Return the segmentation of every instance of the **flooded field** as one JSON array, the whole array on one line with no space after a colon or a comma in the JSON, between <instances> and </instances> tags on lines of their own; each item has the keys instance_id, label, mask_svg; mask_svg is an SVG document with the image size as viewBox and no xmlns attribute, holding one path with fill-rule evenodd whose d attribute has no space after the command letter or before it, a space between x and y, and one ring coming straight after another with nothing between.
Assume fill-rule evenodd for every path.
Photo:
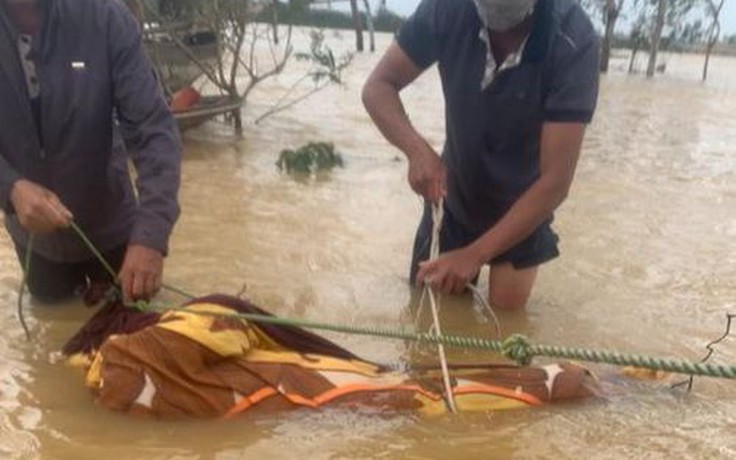
<instances>
[{"instance_id":1,"label":"flooded field","mask_svg":"<svg viewBox=\"0 0 736 460\"><path fill-rule=\"evenodd\" d=\"M697 360L705 354L704 344L724 333L726 313L736 310L736 58L714 58L709 83L698 82L701 60L698 56L670 56L665 74L651 80L618 72L628 61L616 59L613 74L603 77L599 110L588 134L574 187L556 219L563 257L544 267L526 312L499 315L504 333L522 332L538 343L619 350ZM226 422L155 422L130 419L96 407L78 371L54 362L52 356L92 312L76 303L54 307L29 306L28 313L34 340L26 343L14 311L21 275L8 237L2 232L0 244L0 352L0 458L85 459L368 459L479 458L736 459L736 382L698 378L691 394L648 383L625 383L605 400L513 412L451 416L435 419L365 410L296 411L285 414L259 415ZM406 161L379 136L360 104L360 87L379 55L356 55L343 87L332 87L293 109L246 128L243 139L232 136L230 128L215 121L186 134L181 197L183 213L175 232L166 269L166 282L196 294L239 292L244 284L251 299L278 314L338 323L410 326L412 296L406 280L410 248L422 205L406 184ZM296 180L279 172L275 165L279 152L314 140L333 141L345 159L345 167L311 180ZM404 94L413 121L438 149L443 141L443 104L437 74L431 70ZM443 299L443 329L460 334L492 336L492 326L469 297ZM407 357L404 343L330 333L328 337L369 359L394 364ZM245 110L247 120L255 120L301 71L297 64L256 91ZM720 346L717 361L736 364L736 337ZM353 36L327 33L328 44L336 49L349 49ZM453 359L468 361L491 359L483 353L452 351ZM594 366L604 376L616 372L614 368ZM391 37L379 36L379 49L385 49Z\"/></svg>"}]
</instances>

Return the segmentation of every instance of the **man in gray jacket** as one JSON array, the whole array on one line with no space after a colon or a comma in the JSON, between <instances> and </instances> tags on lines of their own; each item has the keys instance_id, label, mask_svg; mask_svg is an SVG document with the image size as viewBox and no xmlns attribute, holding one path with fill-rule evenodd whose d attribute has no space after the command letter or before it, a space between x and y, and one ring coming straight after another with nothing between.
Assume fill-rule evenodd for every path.
<instances>
[{"instance_id":1,"label":"man in gray jacket","mask_svg":"<svg viewBox=\"0 0 736 460\"><path fill-rule=\"evenodd\" d=\"M69 226L73 219L118 271L118 279L127 300L148 299L160 288L169 237L179 213L177 198L180 178L180 143L176 125L168 109L142 44L140 27L122 2L115 0L0 0L0 203L5 215L5 223L22 261L31 245L30 293L44 301L56 301L69 297L90 282L104 280L105 272ZM128 166L128 153L136 170L136 197Z\"/></svg>"}]
</instances>

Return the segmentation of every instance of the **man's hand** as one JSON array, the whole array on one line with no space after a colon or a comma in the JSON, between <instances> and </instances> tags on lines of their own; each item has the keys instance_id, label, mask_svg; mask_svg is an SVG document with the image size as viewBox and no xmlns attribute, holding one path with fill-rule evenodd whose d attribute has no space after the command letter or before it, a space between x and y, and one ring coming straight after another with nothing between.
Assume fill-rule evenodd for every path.
<instances>
[{"instance_id":1,"label":"man's hand","mask_svg":"<svg viewBox=\"0 0 736 460\"><path fill-rule=\"evenodd\" d=\"M436 203L438 200L446 195L446 169L438 154L427 145L424 149L414 153L410 156L408 178L411 188L429 202Z\"/></svg>"},{"instance_id":2,"label":"man's hand","mask_svg":"<svg viewBox=\"0 0 736 460\"><path fill-rule=\"evenodd\" d=\"M469 246L464 248L448 252L443 254L437 259L433 261L426 261L419 264L419 270L417 276L417 283L420 285L429 284L435 289L446 294L460 294L472 280L476 277L479 272L483 262L479 260L479 256L472 246Z\"/></svg>"},{"instance_id":3,"label":"man's hand","mask_svg":"<svg viewBox=\"0 0 736 460\"><path fill-rule=\"evenodd\" d=\"M57 195L45 188L28 180L20 179L12 186L10 197L11 202L21 225L30 233L39 234L49 233L59 229L68 227L73 219L73 215L61 202Z\"/></svg>"},{"instance_id":4,"label":"man's hand","mask_svg":"<svg viewBox=\"0 0 736 460\"><path fill-rule=\"evenodd\" d=\"M157 250L139 245L130 245L127 250L124 260L122 268L118 276L123 292L124 302L131 302L139 300L149 300L158 292L161 287L163 271L163 255Z\"/></svg>"}]
</instances>

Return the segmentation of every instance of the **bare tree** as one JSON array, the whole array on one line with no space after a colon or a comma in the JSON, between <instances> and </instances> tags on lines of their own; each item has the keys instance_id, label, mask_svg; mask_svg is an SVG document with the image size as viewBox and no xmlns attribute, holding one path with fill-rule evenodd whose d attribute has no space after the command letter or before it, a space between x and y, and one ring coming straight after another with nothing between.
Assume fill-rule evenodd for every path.
<instances>
[{"instance_id":1,"label":"bare tree","mask_svg":"<svg viewBox=\"0 0 736 460\"><path fill-rule=\"evenodd\" d=\"M624 0L605 0L605 6L603 9L603 18L605 26L605 31L602 44L602 50L600 67L600 71L604 73L608 71L611 52L616 24L622 10L624 4Z\"/></svg>"},{"instance_id":2,"label":"bare tree","mask_svg":"<svg viewBox=\"0 0 736 460\"><path fill-rule=\"evenodd\" d=\"M271 18L272 22L273 36L273 40L276 45L278 45L280 40L278 28L279 24L279 0L272 0L271 4L272 12Z\"/></svg>"},{"instance_id":3,"label":"bare tree","mask_svg":"<svg viewBox=\"0 0 736 460\"><path fill-rule=\"evenodd\" d=\"M638 52L648 44L648 34L646 33L648 21L646 14L642 11L633 24L631 28L630 37L629 37L632 47L628 69L628 73L634 73L635 69L636 55L637 57Z\"/></svg>"},{"instance_id":4,"label":"bare tree","mask_svg":"<svg viewBox=\"0 0 736 460\"><path fill-rule=\"evenodd\" d=\"M652 24L649 43L650 51L646 75L651 78L656 71L661 71L662 66L657 65L658 56L663 44L663 35L666 27L668 31L668 43L677 39L683 29L687 27L687 16L699 0L643 0L644 4L656 5L652 20Z\"/></svg>"},{"instance_id":5,"label":"bare tree","mask_svg":"<svg viewBox=\"0 0 736 460\"><path fill-rule=\"evenodd\" d=\"M371 52L375 52L376 47L375 40L375 29L372 14L370 2L369 0L364 0L364 5L366 10L367 24L369 30L370 50Z\"/></svg>"},{"instance_id":6,"label":"bare tree","mask_svg":"<svg viewBox=\"0 0 736 460\"><path fill-rule=\"evenodd\" d=\"M184 37L173 28L168 28L168 36L202 72L210 82L221 92L240 102L239 108L230 113L237 133L242 133L242 115L241 110L251 92L260 82L281 72L292 54L291 35L292 29L289 25L287 39L282 48L277 47L274 43L270 24L265 26L256 22L255 18L259 10L256 3L251 0L212 0L200 2L193 0L187 4L183 3L179 6L189 8L192 23L215 32L217 39L216 55L214 61L204 60L197 56L186 42ZM147 12L163 26L159 30L167 30L166 21L156 9L149 7ZM268 58L258 57L259 43L266 43Z\"/></svg>"},{"instance_id":7,"label":"bare tree","mask_svg":"<svg viewBox=\"0 0 736 460\"><path fill-rule=\"evenodd\" d=\"M281 45L275 44L273 30L274 24L256 22L257 17L264 3L252 0L175 0L177 7L188 8L189 22L200 28L214 32L218 41L214 59L202 59L193 52L185 35L179 33L178 29L166 26L167 20L157 11L149 6L147 11L160 25L159 30L167 32L166 36L175 42L178 48L198 67L209 82L222 94L237 102L238 108L229 114L238 135L242 133L242 111L250 94L258 84L282 72L293 54L292 36L293 26L288 23L285 39ZM315 79L319 74L318 88L323 89L326 82L340 82L340 74L350 60L336 60L321 39L315 44L315 36L309 53L299 53L298 59L310 60L313 64L307 75ZM279 105L285 105L279 111L292 106L315 92L311 90L307 96L297 96L297 101L291 101L286 97L279 101Z\"/></svg>"},{"instance_id":8,"label":"bare tree","mask_svg":"<svg viewBox=\"0 0 736 460\"><path fill-rule=\"evenodd\" d=\"M649 59L646 73L647 77L653 77L655 73L658 54L660 46L667 13L668 0L657 0L657 10L651 34Z\"/></svg>"},{"instance_id":9,"label":"bare tree","mask_svg":"<svg viewBox=\"0 0 736 460\"><path fill-rule=\"evenodd\" d=\"M351 11L353 20L354 27L356 34L356 49L359 53L364 51L364 42L362 21L360 16L360 12L358 6L357 0L350 0Z\"/></svg>"},{"instance_id":10,"label":"bare tree","mask_svg":"<svg viewBox=\"0 0 736 460\"><path fill-rule=\"evenodd\" d=\"M271 108L257 118L255 122L257 124L266 118L274 114L285 110L303 101L332 84L342 85L342 73L350 64L353 58L352 53L336 57L331 49L324 45L324 35L321 31L315 30L310 33L311 41L310 52L295 53L296 60L311 62L310 69L299 79L275 102ZM310 80L312 85L306 87L302 84Z\"/></svg>"},{"instance_id":11,"label":"bare tree","mask_svg":"<svg viewBox=\"0 0 736 460\"><path fill-rule=\"evenodd\" d=\"M725 0L720 0L717 4L715 0L706 0L707 4L707 11L712 21L708 31L707 37L705 59L702 77L703 82L707 80L710 58L714 47L719 40L721 31L720 16Z\"/></svg>"},{"instance_id":12,"label":"bare tree","mask_svg":"<svg viewBox=\"0 0 736 460\"><path fill-rule=\"evenodd\" d=\"M580 5L587 11L590 16L595 16L600 15L605 30L601 47L601 51L600 72L605 73L608 71L616 24L621 14L625 0L579 0Z\"/></svg>"}]
</instances>

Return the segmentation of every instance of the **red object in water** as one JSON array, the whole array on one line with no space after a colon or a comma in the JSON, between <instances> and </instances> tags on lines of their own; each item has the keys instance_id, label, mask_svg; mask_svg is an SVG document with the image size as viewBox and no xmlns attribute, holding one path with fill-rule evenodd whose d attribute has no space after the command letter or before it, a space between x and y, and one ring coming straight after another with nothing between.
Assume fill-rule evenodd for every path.
<instances>
[{"instance_id":1,"label":"red object in water","mask_svg":"<svg viewBox=\"0 0 736 460\"><path fill-rule=\"evenodd\" d=\"M198 103L201 99L201 95L198 91L191 87L185 87L173 94L170 104L171 111L175 113L186 111Z\"/></svg>"}]
</instances>

